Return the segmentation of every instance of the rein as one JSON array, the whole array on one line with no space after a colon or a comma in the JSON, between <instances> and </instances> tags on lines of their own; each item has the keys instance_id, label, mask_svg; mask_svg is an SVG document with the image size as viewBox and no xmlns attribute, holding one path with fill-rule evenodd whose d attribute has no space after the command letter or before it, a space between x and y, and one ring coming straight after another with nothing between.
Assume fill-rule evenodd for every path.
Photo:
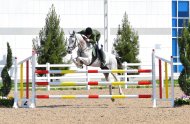
<instances>
[{"instance_id":1,"label":"rein","mask_svg":"<svg viewBox=\"0 0 190 124\"><path fill-rule=\"evenodd\" d=\"M78 48L81 48L79 50L80 55L81 53L84 53L84 51L88 49L88 46L85 47L84 49L82 49L82 45L78 41L75 34L75 38L76 40L75 40L75 45L76 45L76 41L78 43ZM85 40L86 44L88 43ZM90 49L92 49L91 47ZM76 47L76 46L75 47Z\"/></svg>"}]
</instances>

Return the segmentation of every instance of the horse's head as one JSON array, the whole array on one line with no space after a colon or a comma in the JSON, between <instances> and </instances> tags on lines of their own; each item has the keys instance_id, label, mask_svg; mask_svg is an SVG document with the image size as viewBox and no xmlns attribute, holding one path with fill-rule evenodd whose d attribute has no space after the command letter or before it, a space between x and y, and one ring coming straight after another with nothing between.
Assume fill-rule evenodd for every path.
<instances>
[{"instance_id":1,"label":"horse's head","mask_svg":"<svg viewBox=\"0 0 190 124\"><path fill-rule=\"evenodd\" d=\"M69 38L68 41L68 47L67 51L70 55L71 54L73 50L74 50L77 46L78 48L83 50L86 46L86 41L84 40L82 35L74 32L74 30L72 34L71 33Z\"/></svg>"},{"instance_id":2,"label":"horse's head","mask_svg":"<svg viewBox=\"0 0 190 124\"><path fill-rule=\"evenodd\" d=\"M77 42L76 33L73 31L72 35L71 33L69 38L68 41L68 46L67 51L70 55L71 54L73 50L77 47Z\"/></svg>"}]
</instances>

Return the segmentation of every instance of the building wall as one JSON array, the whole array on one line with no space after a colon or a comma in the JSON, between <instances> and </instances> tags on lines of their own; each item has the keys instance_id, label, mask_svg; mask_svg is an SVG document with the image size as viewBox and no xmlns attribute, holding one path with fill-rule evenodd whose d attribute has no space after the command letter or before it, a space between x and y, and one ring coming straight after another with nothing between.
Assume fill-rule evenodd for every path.
<instances>
[{"instance_id":1,"label":"building wall","mask_svg":"<svg viewBox=\"0 0 190 124\"><path fill-rule=\"evenodd\" d=\"M66 36L68 36L68 32L74 30L78 31L89 26L96 28L101 31L102 35L100 43L104 44L104 39L103 35L104 31L104 0L15 0L1 0L0 9L0 52L0 64L4 63L3 62L3 57L6 53L6 42L9 42L12 48L13 52L13 56L17 56L19 61L31 55L32 47L32 39L38 36L39 31L45 24L45 19L51 5L54 4L57 14L60 15L61 22L60 25L64 30ZM169 59L172 54L171 30L172 22L171 18L172 12L171 0L110 0L109 8L110 18L109 22L110 26L109 51L111 51L112 47L112 43L114 39L117 32L117 28L121 21L125 12L128 14L128 18L132 27L137 31L139 35L140 53L139 57L142 63L151 63L151 53L152 49L156 48L160 48L162 49L157 49L157 53L163 57Z\"/></svg>"}]
</instances>

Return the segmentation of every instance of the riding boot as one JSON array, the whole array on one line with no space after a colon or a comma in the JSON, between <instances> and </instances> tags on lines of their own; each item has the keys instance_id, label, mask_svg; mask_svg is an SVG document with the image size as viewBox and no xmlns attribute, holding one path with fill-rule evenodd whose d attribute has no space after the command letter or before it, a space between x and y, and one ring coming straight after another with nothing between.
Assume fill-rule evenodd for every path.
<instances>
[{"instance_id":1,"label":"riding boot","mask_svg":"<svg viewBox=\"0 0 190 124\"><path fill-rule=\"evenodd\" d=\"M103 45L101 45L101 49L99 49L99 56L101 63L101 67L105 67L106 65L105 56L103 50Z\"/></svg>"}]
</instances>

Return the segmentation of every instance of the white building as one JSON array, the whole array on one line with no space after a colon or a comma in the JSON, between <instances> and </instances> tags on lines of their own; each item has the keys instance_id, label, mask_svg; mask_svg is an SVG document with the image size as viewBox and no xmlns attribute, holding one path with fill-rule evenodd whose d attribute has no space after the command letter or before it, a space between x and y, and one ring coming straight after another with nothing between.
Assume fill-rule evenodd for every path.
<instances>
[{"instance_id":1,"label":"white building","mask_svg":"<svg viewBox=\"0 0 190 124\"><path fill-rule=\"evenodd\" d=\"M47 15L52 4L54 4L57 14L60 15L61 22L60 26L64 29L66 36L68 36L69 31L75 30L78 31L89 26L98 29L102 34L100 43L104 44L104 0L1 0L0 7L0 64L4 64L4 58L7 50L6 46L6 42L9 42L13 52L13 56L17 56L19 61L31 55L32 51L32 39L38 36L39 31L44 27L46 15ZM111 51L112 47L112 43L114 39L117 32L118 25L121 24L121 21L125 12L128 14L128 18L132 27L138 32L139 37L140 49L140 53L139 57L142 63L151 63L151 55L152 49L159 48L156 52L163 57L169 59L172 54L172 21L171 17L172 13L172 0L109 0L109 26L110 32L109 36L108 51Z\"/></svg>"}]
</instances>

